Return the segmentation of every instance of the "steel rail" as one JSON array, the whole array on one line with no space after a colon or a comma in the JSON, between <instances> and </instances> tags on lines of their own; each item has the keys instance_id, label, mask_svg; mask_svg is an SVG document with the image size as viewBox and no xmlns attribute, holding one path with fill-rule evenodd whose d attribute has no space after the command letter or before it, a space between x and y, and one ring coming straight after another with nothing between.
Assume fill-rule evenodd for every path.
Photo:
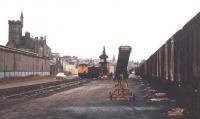
<instances>
[{"instance_id":1,"label":"steel rail","mask_svg":"<svg viewBox=\"0 0 200 119\"><path fill-rule=\"evenodd\" d=\"M15 101L19 99L26 98L28 98L41 95L43 94L47 94L51 92L53 92L64 89L69 88L75 86L76 86L89 82L89 80L74 80L76 81L62 83L62 84L51 85L46 87L44 87L37 89L32 90L19 93L3 96L0 98L0 105L10 102Z\"/></svg>"}]
</instances>

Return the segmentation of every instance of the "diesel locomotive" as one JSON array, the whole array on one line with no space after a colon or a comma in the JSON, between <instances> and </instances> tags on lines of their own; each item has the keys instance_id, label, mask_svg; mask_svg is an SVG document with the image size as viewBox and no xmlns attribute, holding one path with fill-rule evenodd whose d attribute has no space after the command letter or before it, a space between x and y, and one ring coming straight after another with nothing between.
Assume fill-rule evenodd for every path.
<instances>
[{"instance_id":1,"label":"diesel locomotive","mask_svg":"<svg viewBox=\"0 0 200 119\"><path fill-rule=\"evenodd\" d=\"M100 70L101 72L100 67L90 66L86 64L79 64L78 69L78 76L81 78L98 78L100 75Z\"/></svg>"}]
</instances>

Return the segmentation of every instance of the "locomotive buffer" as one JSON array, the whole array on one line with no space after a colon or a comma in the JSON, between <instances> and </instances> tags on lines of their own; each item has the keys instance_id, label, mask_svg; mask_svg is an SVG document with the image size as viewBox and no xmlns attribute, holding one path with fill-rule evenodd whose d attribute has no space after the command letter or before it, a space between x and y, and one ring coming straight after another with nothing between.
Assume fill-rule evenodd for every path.
<instances>
[{"instance_id":1,"label":"locomotive buffer","mask_svg":"<svg viewBox=\"0 0 200 119\"><path fill-rule=\"evenodd\" d=\"M128 78L127 68L130 54L131 50L131 47L129 46L120 46L119 49L119 53L118 57L116 70L114 78L115 81L116 79L118 83L116 84L115 85L114 89L109 93L110 99L113 100L125 100L129 101L134 100L135 96L133 94L130 90L128 86L127 80Z\"/></svg>"}]
</instances>

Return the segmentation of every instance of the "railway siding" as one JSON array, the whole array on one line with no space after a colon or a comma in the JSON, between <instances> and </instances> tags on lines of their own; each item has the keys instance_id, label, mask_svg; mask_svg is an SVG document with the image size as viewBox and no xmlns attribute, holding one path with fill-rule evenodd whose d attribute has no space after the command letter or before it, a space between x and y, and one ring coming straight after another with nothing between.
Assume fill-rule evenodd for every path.
<instances>
[{"instance_id":1,"label":"railway siding","mask_svg":"<svg viewBox=\"0 0 200 119\"><path fill-rule=\"evenodd\" d=\"M0 105L7 105L5 104L9 103L13 101L16 102L16 100L21 100L21 98L26 98L33 97L41 95L41 96L45 94L51 94L53 92L61 91L67 89L72 88L72 87L81 85L85 83L87 83L91 80L79 80L78 78L74 77L75 78L70 78L66 80L56 80L48 82L27 85L14 87L8 88L0 89Z\"/></svg>"}]
</instances>

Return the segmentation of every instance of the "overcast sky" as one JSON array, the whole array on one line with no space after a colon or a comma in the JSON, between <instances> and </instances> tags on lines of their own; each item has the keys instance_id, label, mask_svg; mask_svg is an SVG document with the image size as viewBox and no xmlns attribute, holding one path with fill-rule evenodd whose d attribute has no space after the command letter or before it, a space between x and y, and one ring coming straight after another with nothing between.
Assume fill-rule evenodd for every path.
<instances>
[{"instance_id":1,"label":"overcast sky","mask_svg":"<svg viewBox=\"0 0 200 119\"><path fill-rule=\"evenodd\" d=\"M29 31L33 37L47 36L47 42L54 52L58 52L62 55L75 55L82 58L98 58L102 51L104 45L106 48L106 52L111 60L114 53L117 58L118 54L118 47L121 45L129 45L132 47L131 60L139 60L148 58L153 53L175 33L179 29L200 11L200 0L5 0L0 1L0 44L5 45L8 40L8 20L18 20L23 9L24 17L24 22L23 35L25 31Z\"/></svg>"}]
</instances>

